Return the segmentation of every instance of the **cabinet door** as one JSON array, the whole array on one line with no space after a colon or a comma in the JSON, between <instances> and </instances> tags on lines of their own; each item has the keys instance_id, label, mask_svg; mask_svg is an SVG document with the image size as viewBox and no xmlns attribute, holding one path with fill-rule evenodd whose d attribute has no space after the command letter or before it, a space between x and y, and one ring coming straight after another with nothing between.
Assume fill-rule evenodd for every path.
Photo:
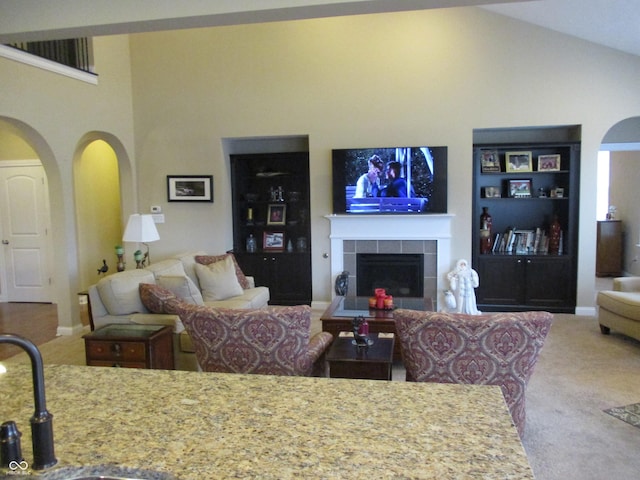
<instances>
[{"instance_id":1,"label":"cabinet door","mask_svg":"<svg viewBox=\"0 0 640 480\"><path fill-rule=\"evenodd\" d=\"M477 302L480 307L492 310L491 306L508 305L519 305L523 303L524 297L524 277L525 273L524 266L524 257L506 256L479 256L477 270L480 280L480 285L476 290Z\"/></svg>"},{"instance_id":2,"label":"cabinet door","mask_svg":"<svg viewBox=\"0 0 640 480\"><path fill-rule=\"evenodd\" d=\"M287 305L310 304L312 296L310 256L308 252L284 253L235 254L238 262L244 273L254 277L257 286L267 286L270 291L270 305Z\"/></svg>"},{"instance_id":3,"label":"cabinet door","mask_svg":"<svg viewBox=\"0 0 640 480\"><path fill-rule=\"evenodd\" d=\"M310 304L312 296L310 255L307 253L280 254L276 259L276 277L274 282L277 287L277 292L273 302L282 305L287 305Z\"/></svg>"},{"instance_id":4,"label":"cabinet door","mask_svg":"<svg viewBox=\"0 0 640 480\"><path fill-rule=\"evenodd\" d=\"M532 307L560 309L567 306L571 312L575 303L572 292L576 291L573 282L571 258L564 256L526 257L526 296L525 303Z\"/></svg>"}]
</instances>

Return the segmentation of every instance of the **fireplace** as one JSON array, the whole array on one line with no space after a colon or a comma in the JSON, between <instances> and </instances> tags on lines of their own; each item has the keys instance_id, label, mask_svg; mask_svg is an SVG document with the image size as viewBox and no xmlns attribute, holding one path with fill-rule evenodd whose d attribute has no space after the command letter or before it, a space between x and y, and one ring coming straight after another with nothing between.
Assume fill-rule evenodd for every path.
<instances>
[{"instance_id":1,"label":"fireplace","mask_svg":"<svg viewBox=\"0 0 640 480\"><path fill-rule=\"evenodd\" d=\"M371 296L376 288L384 288L387 294L397 297L424 297L424 254L410 254L362 253L356 255L356 274L357 296Z\"/></svg>"},{"instance_id":2,"label":"fireplace","mask_svg":"<svg viewBox=\"0 0 640 480\"><path fill-rule=\"evenodd\" d=\"M357 254L392 254L396 253L421 255L423 260L423 296L433 299L435 309L443 292L447 287L446 274L453 267L451 256L451 225L454 215L448 214L416 215L326 215L330 223L331 257L331 284L342 271L349 271L349 283L348 296L356 296L358 291L357 270ZM373 292L368 292L365 296L371 296Z\"/></svg>"}]
</instances>

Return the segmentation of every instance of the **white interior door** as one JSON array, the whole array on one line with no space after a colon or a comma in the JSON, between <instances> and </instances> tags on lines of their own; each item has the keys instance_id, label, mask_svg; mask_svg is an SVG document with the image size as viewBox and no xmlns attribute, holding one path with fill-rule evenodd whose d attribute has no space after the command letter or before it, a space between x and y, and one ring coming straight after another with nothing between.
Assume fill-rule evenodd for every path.
<instances>
[{"instance_id":1,"label":"white interior door","mask_svg":"<svg viewBox=\"0 0 640 480\"><path fill-rule=\"evenodd\" d=\"M25 162L0 162L0 237L4 267L0 276L0 299L4 301L25 302L52 302L51 279L48 254L50 223L47 182L44 169L39 161L27 161Z\"/></svg>"}]
</instances>

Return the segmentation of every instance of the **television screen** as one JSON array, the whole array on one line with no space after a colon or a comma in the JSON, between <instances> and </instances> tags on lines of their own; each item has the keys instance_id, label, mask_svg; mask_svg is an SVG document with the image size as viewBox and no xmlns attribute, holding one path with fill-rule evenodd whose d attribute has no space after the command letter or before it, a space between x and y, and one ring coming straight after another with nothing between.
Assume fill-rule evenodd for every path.
<instances>
[{"instance_id":1,"label":"television screen","mask_svg":"<svg viewBox=\"0 0 640 480\"><path fill-rule=\"evenodd\" d=\"M333 209L335 214L353 213L362 214L373 213L416 214L447 213L447 147L425 147L366 148L360 149L332 149Z\"/></svg>"}]
</instances>

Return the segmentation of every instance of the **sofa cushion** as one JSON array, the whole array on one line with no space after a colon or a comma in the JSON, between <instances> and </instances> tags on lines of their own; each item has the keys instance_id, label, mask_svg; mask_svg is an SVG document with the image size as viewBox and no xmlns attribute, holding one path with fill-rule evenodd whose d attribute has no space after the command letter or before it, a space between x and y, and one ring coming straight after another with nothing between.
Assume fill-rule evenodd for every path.
<instances>
[{"instance_id":1,"label":"sofa cushion","mask_svg":"<svg viewBox=\"0 0 640 480\"><path fill-rule=\"evenodd\" d=\"M165 303L170 300L176 300L177 298L171 291L156 284L140 283L138 288L140 300L151 313L160 314L166 313L165 308Z\"/></svg>"},{"instance_id":2,"label":"sofa cushion","mask_svg":"<svg viewBox=\"0 0 640 480\"><path fill-rule=\"evenodd\" d=\"M236 276L233 260L229 256L225 259L208 265L196 264L196 271L202 291L202 295L205 302L223 300L243 294L243 290Z\"/></svg>"},{"instance_id":3,"label":"sofa cushion","mask_svg":"<svg viewBox=\"0 0 640 480\"><path fill-rule=\"evenodd\" d=\"M640 292L604 291L599 291L597 297L597 303L600 307L615 313L620 316L635 320L640 321Z\"/></svg>"},{"instance_id":4,"label":"sofa cushion","mask_svg":"<svg viewBox=\"0 0 640 480\"><path fill-rule=\"evenodd\" d=\"M261 308L268 305L270 293L268 287L257 287L244 290L242 295L233 297L223 300L212 302L205 302L205 306L235 309Z\"/></svg>"},{"instance_id":5,"label":"sofa cushion","mask_svg":"<svg viewBox=\"0 0 640 480\"><path fill-rule=\"evenodd\" d=\"M162 275L155 278L158 285L172 292L176 296L187 303L199 305L204 304L203 297L197 287L190 278L185 275Z\"/></svg>"},{"instance_id":6,"label":"sofa cushion","mask_svg":"<svg viewBox=\"0 0 640 480\"><path fill-rule=\"evenodd\" d=\"M148 265L145 269L152 272L156 279L160 276L184 276L185 272L184 267L181 261L177 259L167 259L156 263Z\"/></svg>"},{"instance_id":7,"label":"sofa cushion","mask_svg":"<svg viewBox=\"0 0 640 480\"><path fill-rule=\"evenodd\" d=\"M231 258L234 266L237 279L242 288L245 289L252 288L248 280L241 269L235 257L231 252L226 254L220 255L211 256L213 255L199 255L195 256L196 263L203 265L210 265Z\"/></svg>"},{"instance_id":8,"label":"sofa cushion","mask_svg":"<svg viewBox=\"0 0 640 480\"><path fill-rule=\"evenodd\" d=\"M116 273L103 278L98 282L96 286L103 304L110 315L128 315L134 313L148 313L140 298L138 285L141 283L155 283L155 281L153 273L144 269L135 269Z\"/></svg>"}]
</instances>

